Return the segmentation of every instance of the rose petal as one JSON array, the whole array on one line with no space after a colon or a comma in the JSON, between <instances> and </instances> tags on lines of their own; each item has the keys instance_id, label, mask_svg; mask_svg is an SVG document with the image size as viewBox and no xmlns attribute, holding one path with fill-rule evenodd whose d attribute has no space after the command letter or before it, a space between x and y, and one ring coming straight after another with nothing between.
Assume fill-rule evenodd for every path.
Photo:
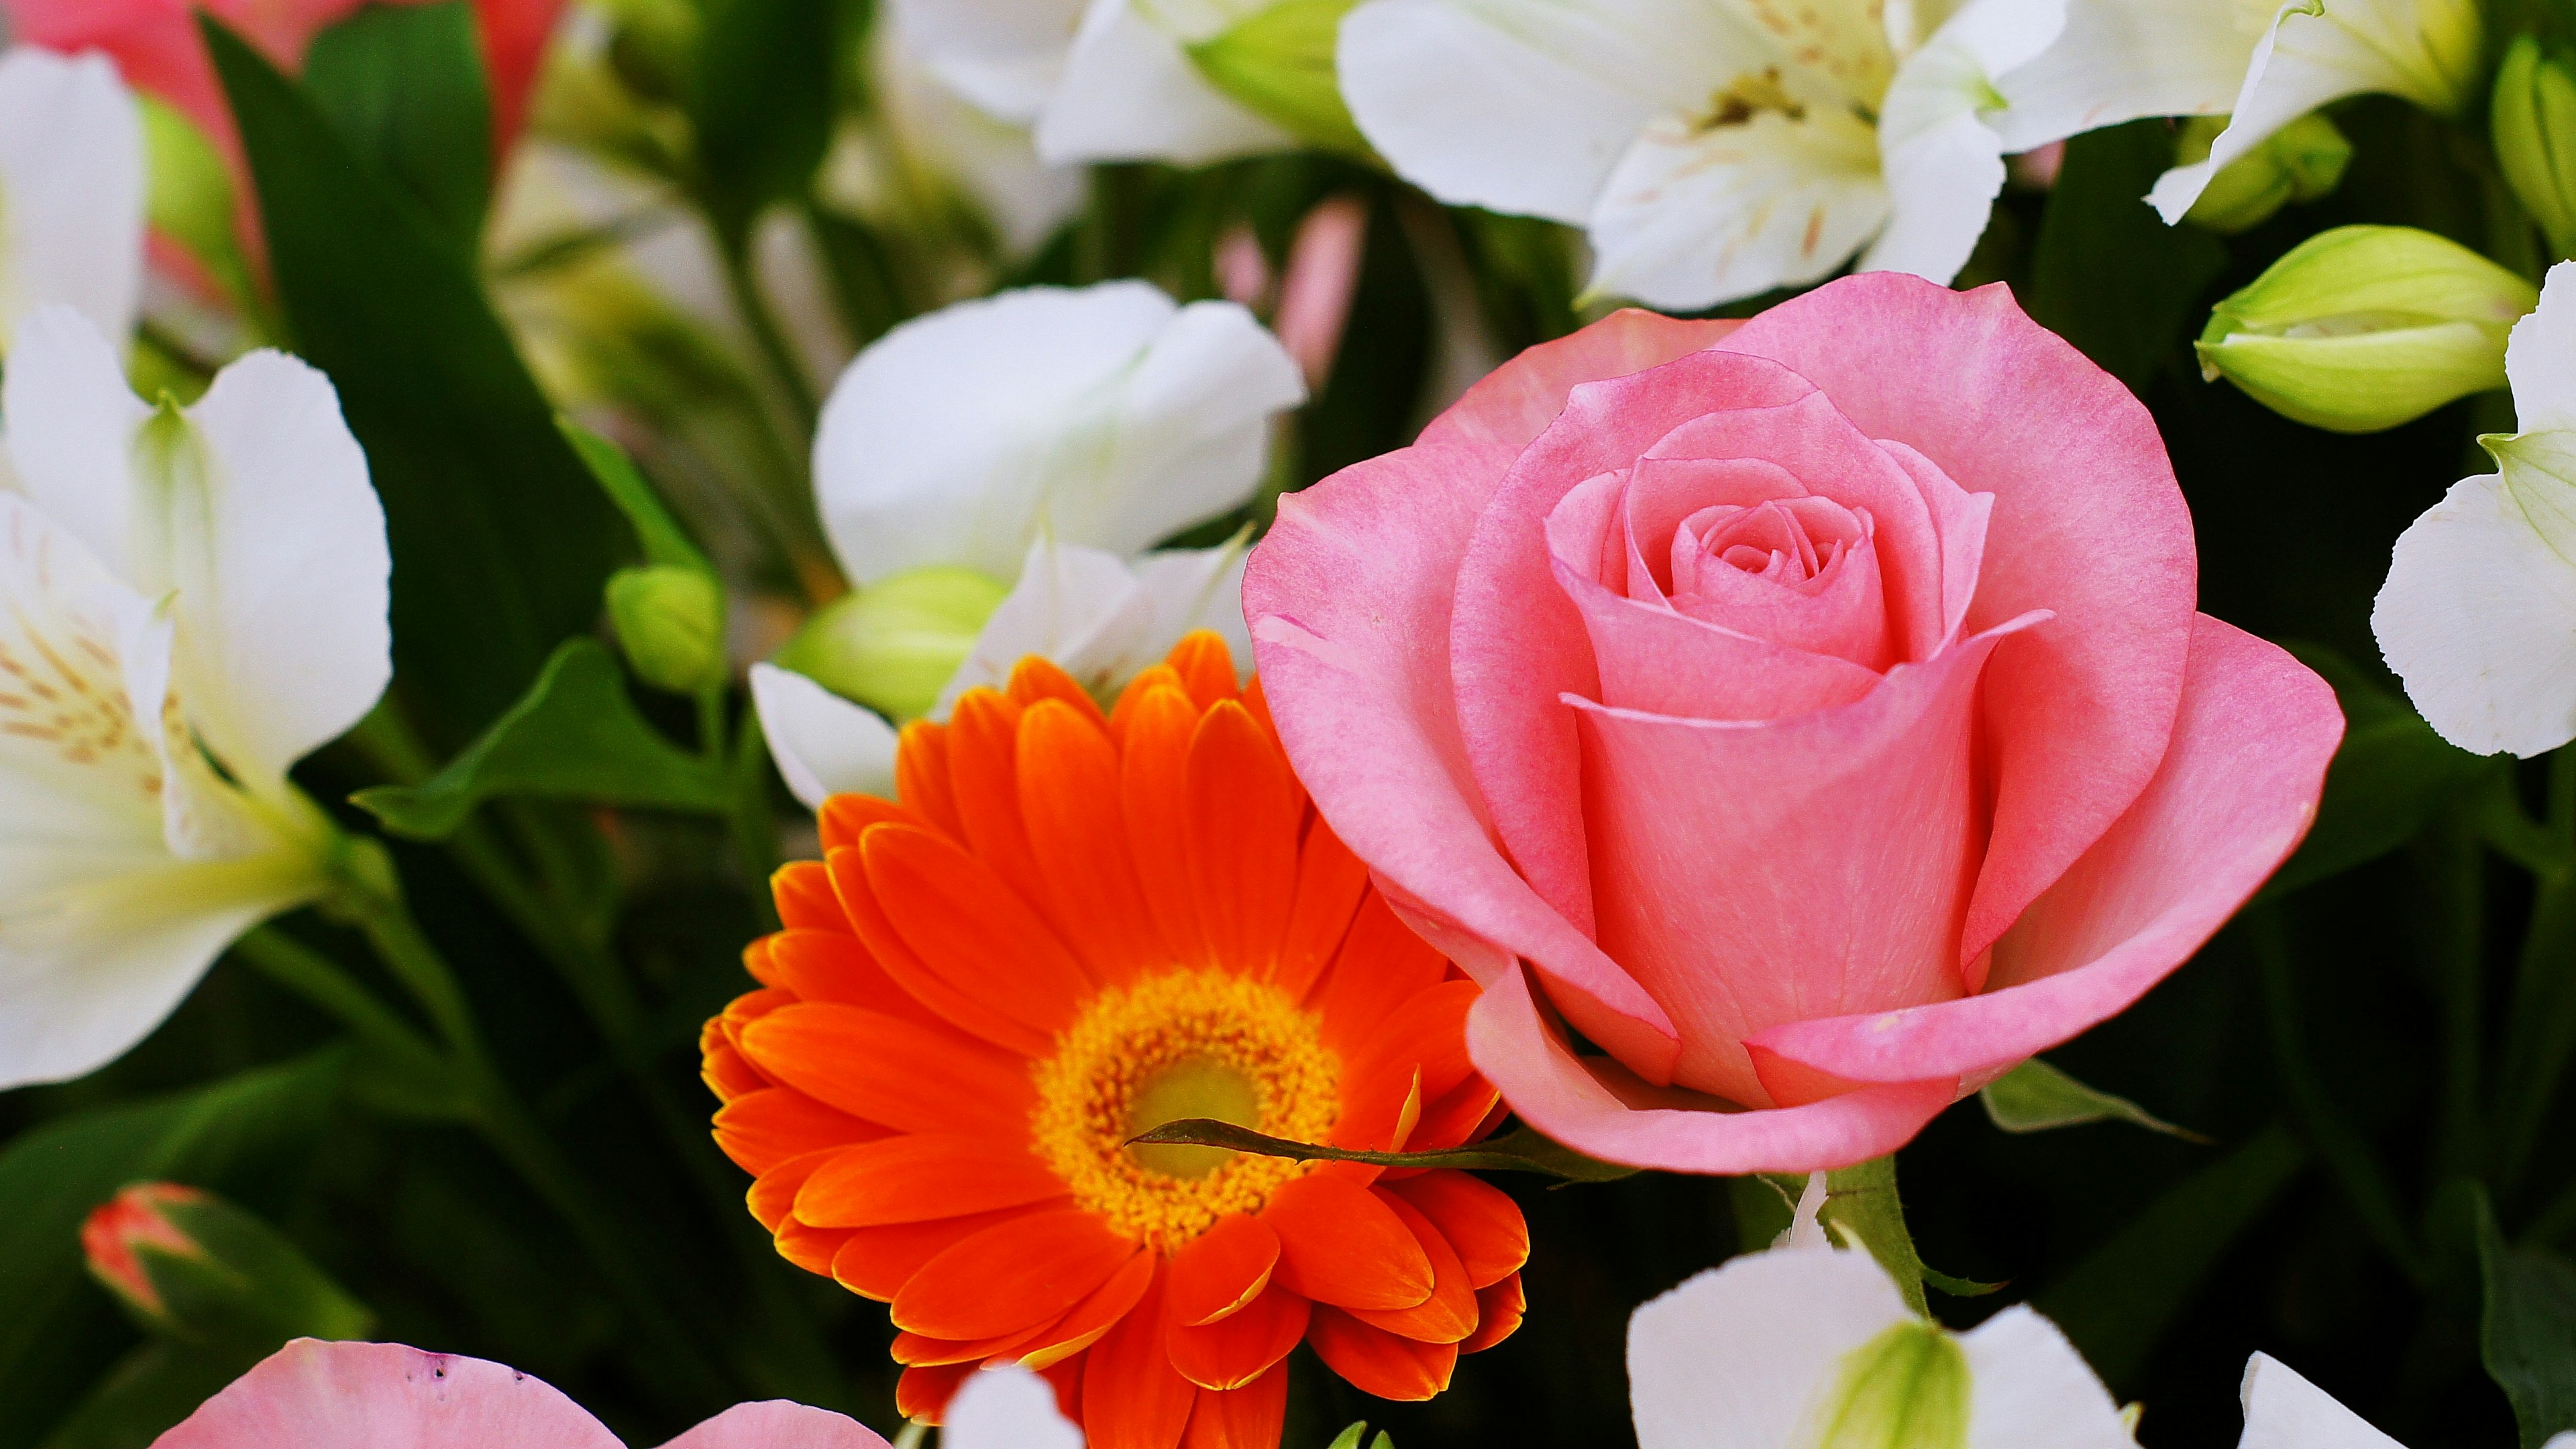
<instances>
[{"instance_id":1,"label":"rose petal","mask_svg":"<svg viewBox=\"0 0 2576 1449\"><path fill-rule=\"evenodd\" d=\"M154 1449L314 1449L344 1445L399 1446L403 1449L623 1449L614 1435L559 1390L498 1363L453 1355L433 1354L398 1344L327 1342L308 1338L291 1341L199 1407L192 1415L154 1441Z\"/></svg>"}]
</instances>

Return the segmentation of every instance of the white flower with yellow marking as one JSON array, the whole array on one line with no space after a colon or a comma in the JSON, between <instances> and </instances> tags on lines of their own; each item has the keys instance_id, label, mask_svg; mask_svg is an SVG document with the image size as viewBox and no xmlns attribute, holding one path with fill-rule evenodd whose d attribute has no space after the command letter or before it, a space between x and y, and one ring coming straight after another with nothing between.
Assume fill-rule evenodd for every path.
<instances>
[{"instance_id":1,"label":"white flower with yellow marking","mask_svg":"<svg viewBox=\"0 0 2576 1449\"><path fill-rule=\"evenodd\" d=\"M269 916L315 897L326 887L337 832L286 777L297 759L350 728L379 698L389 678L388 554L381 508L329 382L302 362L268 351L229 365L195 406L147 405L127 389L111 344L82 316L59 306L39 312L15 335L0 401L14 491L0 490L0 1087L79 1076L123 1054L169 1013L231 940Z\"/></svg>"}]
</instances>

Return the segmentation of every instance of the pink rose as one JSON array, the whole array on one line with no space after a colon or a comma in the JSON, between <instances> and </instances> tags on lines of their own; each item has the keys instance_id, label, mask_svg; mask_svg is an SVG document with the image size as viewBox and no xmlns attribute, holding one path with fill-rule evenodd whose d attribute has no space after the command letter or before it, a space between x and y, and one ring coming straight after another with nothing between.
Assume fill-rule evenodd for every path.
<instances>
[{"instance_id":1,"label":"pink rose","mask_svg":"<svg viewBox=\"0 0 2576 1449\"><path fill-rule=\"evenodd\" d=\"M1837 281L1739 325L1624 313L1523 355L1481 383L1407 449L1355 466L1292 498L1252 560L1245 593L1261 674L1284 743L1327 819L1418 926L1485 986L1468 1027L1473 1058L1525 1121L1591 1155L1642 1166L1719 1173L1840 1167L1892 1151L1966 1091L2123 1009L2191 954L2296 846L2343 725L2326 685L2279 649L2198 613L2190 520L2151 417L2118 383L2022 314L2001 286L1962 295L1901 274Z\"/></svg>"}]
</instances>

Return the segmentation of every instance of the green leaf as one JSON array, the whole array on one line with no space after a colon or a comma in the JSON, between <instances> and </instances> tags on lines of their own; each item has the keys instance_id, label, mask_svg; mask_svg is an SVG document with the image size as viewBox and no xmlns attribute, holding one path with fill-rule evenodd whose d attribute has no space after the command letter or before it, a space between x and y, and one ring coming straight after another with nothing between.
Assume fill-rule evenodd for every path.
<instances>
[{"instance_id":1,"label":"green leaf","mask_svg":"<svg viewBox=\"0 0 2576 1449\"><path fill-rule=\"evenodd\" d=\"M1469 1147L1423 1152L1369 1152L1289 1141L1216 1119L1185 1119L1170 1122L1130 1139L1129 1145L1200 1145L1297 1160L1349 1161L1389 1167L1535 1172L1573 1181L1607 1182L1635 1175L1640 1169L1596 1161L1550 1140L1525 1126L1503 1136Z\"/></svg>"},{"instance_id":2,"label":"green leaf","mask_svg":"<svg viewBox=\"0 0 2576 1449\"><path fill-rule=\"evenodd\" d=\"M200 16L256 181L277 290L300 353L331 376L384 502L394 558L392 616L400 681L430 734L451 748L490 723L526 688L558 641L592 627L619 542L614 514L564 439L468 267L420 205L339 135L306 94L224 26Z\"/></svg>"},{"instance_id":3,"label":"green leaf","mask_svg":"<svg viewBox=\"0 0 2576 1449\"><path fill-rule=\"evenodd\" d=\"M2287 1129L2276 1124L2167 1191L2134 1220L2031 1300L2038 1310L2057 1323L2106 1381L2116 1389L2133 1380L2167 1328L2177 1319L2227 1248L2283 1191L2307 1162L2307 1151Z\"/></svg>"},{"instance_id":4,"label":"green leaf","mask_svg":"<svg viewBox=\"0 0 2576 1449\"><path fill-rule=\"evenodd\" d=\"M1367 1422L1361 1421L1350 1425L1332 1440L1327 1449L1358 1449L1367 1430ZM1392 1449L1393 1443L1390 1433L1381 1431L1370 1445L1370 1449Z\"/></svg>"},{"instance_id":5,"label":"green leaf","mask_svg":"<svg viewBox=\"0 0 2576 1449\"><path fill-rule=\"evenodd\" d=\"M235 1347L209 1347L154 1339L131 1351L93 1386L77 1407L43 1441L43 1449L144 1449L265 1356Z\"/></svg>"},{"instance_id":6,"label":"green leaf","mask_svg":"<svg viewBox=\"0 0 2576 1449\"><path fill-rule=\"evenodd\" d=\"M2031 316L2070 342L2138 393L2197 323L2201 296L2226 265L2226 248L2214 238L2193 228L2167 227L2142 198L2175 157L2172 135L2164 120L2148 120L2086 133L2067 142L2063 168L2049 196L2036 239L2033 282L2024 303Z\"/></svg>"},{"instance_id":7,"label":"green leaf","mask_svg":"<svg viewBox=\"0 0 2576 1449\"><path fill-rule=\"evenodd\" d=\"M566 417L558 416L557 425L590 473L634 529L650 565L680 567L713 577L712 565L621 447Z\"/></svg>"},{"instance_id":8,"label":"green leaf","mask_svg":"<svg viewBox=\"0 0 2576 1449\"><path fill-rule=\"evenodd\" d=\"M2441 739L2404 699L2384 689L2339 652L2318 644L2292 640L2283 646L2332 685L2347 721L2345 736L2329 768L2317 817L2304 843L2267 885L2263 895L2275 896L2359 866L2402 845L2420 830L2442 804L2458 795L2466 782L2497 764L2460 750Z\"/></svg>"},{"instance_id":9,"label":"green leaf","mask_svg":"<svg viewBox=\"0 0 2576 1449\"><path fill-rule=\"evenodd\" d=\"M79 1226L91 1210L131 1182L167 1178L243 1192L271 1186L289 1176L299 1156L321 1131L341 1080L343 1055L330 1051L281 1065L253 1070L194 1091L77 1114L40 1125L12 1141L0 1160L0 1306L0 1401L11 1408L0 1420L0 1449L19 1449L36 1443L105 1359L99 1350L116 1341L116 1318L107 1295L86 1280L78 1238Z\"/></svg>"},{"instance_id":10,"label":"green leaf","mask_svg":"<svg viewBox=\"0 0 2576 1449\"><path fill-rule=\"evenodd\" d=\"M345 140L374 161L411 196L457 254L471 261L481 233L492 177L491 103L471 10L463 0L443 0L437 4L370 5L316 36L304 60L303 81L317 107L336 125Z\"/></svg>"},{"instance_id":11,"label":"green leaf","mask_svg":"<svg viewBox=\"0 0 2576 1449\"><path fill-rule=\"evenodd\" d=\"M2129 1100L2091 1087L2036 1057L1980 1089L1980 1099L1992 1121L2005 1131L2024 1133L2109 1120L2124 1121L2143 1128L2203 1144L2211 1139L2161 1120Z\"/></svg>"},{"instance_id":12,"label":"green leaf","mask_svg":"<svg viewBox=\"0 0 2576 1449\"><path fill-rule=\"evenodd\" d=\"M838 7L830 0L706 0L692 113L696 136L698 189L718 229L738 248L764 206L801 195L826 154L832 129L834 64L841 58Z\"/></svg>"},{"instance_id":13,"label":"green leaf","mask_svg":"<svg viewBox=\"0 0 2576 1449\"><path fill-rule=\"evenodd\" d=\"M458 828L480 802L496 796L526 796L662 809L721 812L731 804L727 777L722 767L673 745L635 712L616 660L594 639L576 639L561 645L525 698L436 776L417 786L383 786L362 790L351 798L397 834L418 839L441 840Z\"/></svg>"},{"instance_id":14,"label":"green leaf","mask_svg":"<svg viewBox=\"0 0 2576 1449\"><path fill-rule=\"evenodd\" d=\"M2478 1255L2484 1295L2479 1334L2481 1356L2488 1373L2507 1395L2517 1420L2521 1449L2536 1449L2557 1432L2576 1429L2576 1264L2541 1248L2515 1248L2504 1242L2482 1192L2478 1196Z\"/></svg>"}]
</instances>

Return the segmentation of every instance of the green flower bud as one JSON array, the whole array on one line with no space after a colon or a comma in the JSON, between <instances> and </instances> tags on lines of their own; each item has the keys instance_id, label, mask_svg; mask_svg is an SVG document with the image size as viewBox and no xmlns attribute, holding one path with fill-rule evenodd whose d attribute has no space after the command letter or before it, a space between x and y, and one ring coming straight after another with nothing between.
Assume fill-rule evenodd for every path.
<instances>
[{"instance_id":1,"label":"green flower bud","mask_svg":"<svg viewBox=\"0 0 2576 1449\"><path fill-rule=\"evenodd\" d=\"M211 1194L181 1184L154 1182L129 1186L90 1214L80 1233L88 1270L151 1332L189 1342L230 1347L253 1345L261 1352L289 1338L363 1339L373 1326L373 1315L309 1261L294 1244L255 1217Z\"/></svg>"},{"instance_id":2,"label":"green flower bud","mask_svg":"<svg viewBox=\"0 0 2576 1449\"><path fill-rule=\"evenodd\" d=\"M2402 227L2346 226L2318 234L2286 254L2253 283L2217 305L2196 347L2206 379L2227 378L2252 397L2293 420L2333 431L2360 433L2392 428L2466 394L2505 386L2505 345L2514 322L2538 305L2535 286L2474 252L2427 232Z\"/></svg>"},{"instance_id":3,"label":"green flower bud","mask_svg":"<svg viewBox=\"0 0 2576 1449\"><path fill-rule=\"evenodd\" d=\"M678 693L697 694L721 686L725 678L725 604L719 584L706 573L673 564L619 570L607 583L606 600L615 633L637 675L652 686Z\"/></svg>"},{"instance_id":4,"label":"green flower bud","mask_svg":"<svg viewBox=\"0 0 2576 1449\"><path fill-rule=\"evenodd\" d=\"M775 662L901 722L927 713L971 650L984 625L1007 594L1009 586L970 569L936 565L899 574L853 592L816 613L779 654Z\"/></svg>"},{"instance_id":5,"label":"green flower bud","mask_svg":"<svg viewBox=\"0 0 2576 1449\"><path fill-rule=\"evenodd\" d=\"M1187 44L1186 51L1203 75L1241 104L1317 147L1361 157L1375 154L1353 120L1339 92L1335 61L1338 26L1357 0L1280 0L1206 39Z\"/></svg>"},{"instance_id":6,"label":"green flower bud","mask_svg":"<svg viewBox=\"0 0 2576 1449\"><path fill-rule=\"evenodd\" d=\"M2492 99L2491 130L2499 167L2522 204L2549 237L2554 253L2561 258L2576 257L2576 78L2565 61L2545 55L2541 43L2531 35L2518 37L2502 61Z\"/></svg>"},{"instance_id":7,"label":"green flower bud","mask_svg":"<svg viewBox=\"0 0 2576 1449\"><path fill-rule=\"evenodd\" d=\"M236 198L229 170L211 140L184 114L153 95L136 96L146 143L148 220L151 226L191 254L246 312L257 308L259 301L242 254L235 228Z\"/></svg>"},{"instance_id":8,"label":"green flower bud","mask_svg":"<svg viewBox=\"0 0 2576 1449\"><path fill-rule=\"evenodd\" d=\"M2351 144L2324 114L2313 113L2276 132L2261 145L2218 171L2187 214L2187 219L2210 230L2233 235L2270 219L2285 203L2313 201L2336 189L2352 156ZM2191 165L2206 159L2213 141L2229 122L2226 116L2187 119L2182 129L2176 165Z\"/></svg>"}]
</instances>

